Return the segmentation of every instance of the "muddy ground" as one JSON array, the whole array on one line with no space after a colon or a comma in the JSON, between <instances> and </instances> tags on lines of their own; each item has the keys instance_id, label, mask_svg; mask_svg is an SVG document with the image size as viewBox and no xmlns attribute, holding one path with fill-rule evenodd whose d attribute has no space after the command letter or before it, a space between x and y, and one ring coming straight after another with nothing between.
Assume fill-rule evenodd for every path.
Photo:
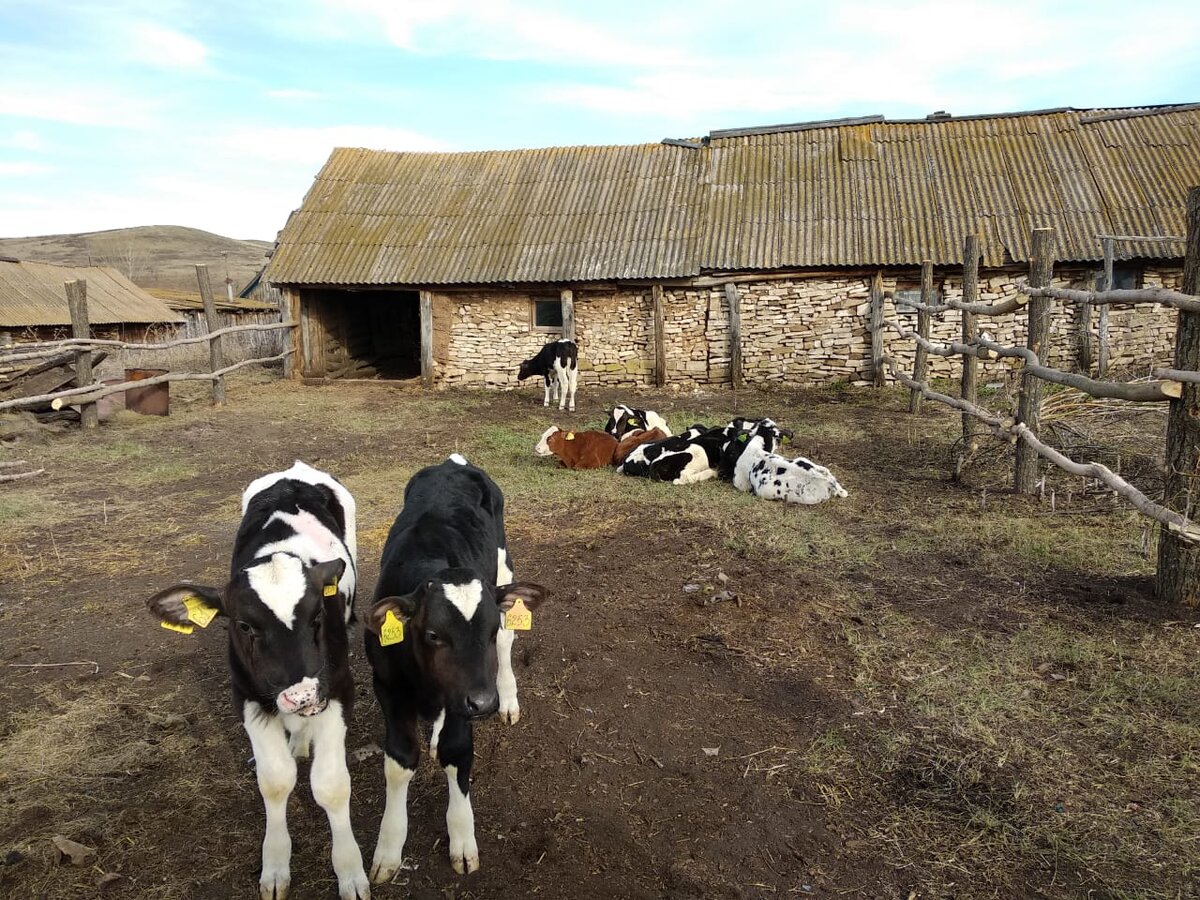
<instances>
[{"instance_id":1,"label":"muddy ground","mask_svg":"<svg viewBox=\"0 0 1200 900\"><path fill-rule=\"evenodd\" d=\"M545 413L537 392L423 394L410 387L364 384L309 387L257 378L232 383L227 407L214 411L198 392L179 391L168 420L123 416L94 434L29 432L0 446L0 458L31 458L48 474L0 492L0 895L16 897L255 897L263 817L247 741L229 704L223 621L189 638L161 630L142 610L146 596L181 577L218 583L226 571L243 486L299 457L342 477L359 500L361 607L369 601L382 542L411 472L456 450L489 469L508 495L508 529L518 578L543 583L552 596L514 650L523 717L516 727L492 721L477 727L473 794L482 871L456 877L445 858L445 782L426 758L410 792L409 872L373 890L376 898L621 897L1179 897L1196 895L1200 722L1195 699L1195 612L1156 606L1137 517L1081 495L1073 512L1005 494L1002 471L970 471L965 485L947 480L957 419L934 409L910 418L901 395L854 391L690 395L582 391L575 415ZM717 482L682 488L556 468L529 452L545 424L601 425L604 406L622 398L660 410L676 428L740 413L769 414L797 431L796 449L835 470L851 497L809 510L759 502ZM361 652L354 654L358 702L350 732L353 824L368 865L383 807L382 726ZM325 817L308 792L305 763L290 808L293 898L336 897ZM60 833L97 851L80 867L56 862L50 839ZM725 583L738 601L709 602Z\"/></svg>"}]
</instances>

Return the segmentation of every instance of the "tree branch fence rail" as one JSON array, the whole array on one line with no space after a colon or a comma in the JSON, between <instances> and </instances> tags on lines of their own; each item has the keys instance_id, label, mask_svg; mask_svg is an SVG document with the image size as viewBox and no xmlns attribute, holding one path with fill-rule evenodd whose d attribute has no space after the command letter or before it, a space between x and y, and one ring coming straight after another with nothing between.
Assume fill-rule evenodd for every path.
<instances>
[{"instance_id":1,"label":"tree branch fence rail","mask_svg":"<svg viewBox=\"0 0 1200 900\"><path fill-rule=\"evenodd\" d=\"M974 450L971 421L982 421L997 436L1015 444L1014 485L1018 493L1036 494L1038 485L1035 461L1039 456L1066 472L1100 481L1145 516L1161 524L1156 592L1162 600L1200 605L1200 524L1193 522L1194 507L1200 499L1200 409L1200 186L1187 192L1187 238L1161 238L1161 242L1185 242L1186 248L1182 289L1151 288L1089 291L1051 287L1049 283L1053 266L1051 229L1033 230L1029 279L1018 282L1018 296L995 303L977 302L978 242L973 234L964 241L963 300L946 299L934 304L923 264L921 302L895 297L894 305L918 312L916 331L876 313L871 321L874 382L880 385L885 369L911 392L910 411L919 412L921 398L959 409L963 415L963 450L955 466L956 477ZM1101 463L1075 461L1038 438L1043 381L1065 385L1092 397L1143 403L1164 402L1170 405L1167 439L1168 478L1163 503L1156 502ZM1119 382L1105 379L1108 352L1105 322L1109 306L1163 305L1177 311L1177 329L1174 366L1153 368L1154 381ZM1052 301L1080 305L1084 329L1089 328L1092 305L1101 311L1099 378L1053 368L1043 362L1048 341L1049 308ZM974 395L976 359L1018 358L1021 390L1016 415L1004 417L979 406ZM980 330L977 318L1021 311L1027 312L1027 347L1004 346ZM962 359L961 398L932 390L924 374L929 355ZM929 338L929 316L949 310L962 312L962 341L937 342ZM886 330L917 344L912 376L901 371L883 347L882 333ZM1102 286L1111 289L1114 241L1148 240L1144 237L1103 235L1105 274ZM1090 346L1079 347L1079 360L1090 359Z\"/></svg>"}]
</instances>

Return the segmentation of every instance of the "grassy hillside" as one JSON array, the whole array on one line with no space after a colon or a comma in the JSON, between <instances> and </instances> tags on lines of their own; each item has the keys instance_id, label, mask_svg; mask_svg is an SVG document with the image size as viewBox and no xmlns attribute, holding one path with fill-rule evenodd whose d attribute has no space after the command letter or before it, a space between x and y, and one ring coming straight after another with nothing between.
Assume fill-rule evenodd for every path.
<instances>
[{"instance_id":1,"label":"grassy hillside","mask_svg":"<svg viewBox=\"0 0 1200 900\"><path fill-rule=\"evenodd\" d=\"M232 239L200 230L177 226L144 226L96 232L17 238L0 238L0 256L69 265L112 265L142 287L195 291L197 287L194 264L207 264L215 292L223 294L226 268L238 292L266 262L265 253L271 242Z\"/></svg>"}]
</instances>

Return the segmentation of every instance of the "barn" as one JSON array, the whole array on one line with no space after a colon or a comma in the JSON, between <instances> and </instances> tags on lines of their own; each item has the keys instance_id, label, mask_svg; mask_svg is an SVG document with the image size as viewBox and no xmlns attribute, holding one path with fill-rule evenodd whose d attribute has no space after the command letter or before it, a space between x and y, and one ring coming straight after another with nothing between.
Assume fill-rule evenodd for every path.
<instances>
[{"instance_id":1,"label":"barn","mask_svg":"<svg viewBox=\"0 0 1200 900\"><path fill-rule=\"evenodd\" d=\"M1102 236L1115 236L1116 286L1177 286L1181 275L1184 191L1200 181L1200 103L1149 108L1073 109L893 120L881 116L715 131L705 137L636 145L445 153L335 149L281 234L265 275L301 327L293 332L302 376L321 379L358 374L425 378L429 384L512 387L518 363L550 338L573 334L581 348L581 381L586 384L712 386L731 382L731 333L738 334L741 382L807 384L866 380L870 366L869 297L873 289L884 294L890 318L894 299L917 294L922 261L932 262L936 289L947 297L960 292L964 236L977 232L981 247L981 300L1010 296L1028 268L1032 228L1054 228L1055 284L1092 286L1102 263ZM1169 352L1172 316L1114 310L1107 324L1112 365L1134 369ZM1053 354L1068 354L1097 324L1072 313L1053 323ZM957 312L934 323L934 336L958 333ZM1022 328L1016 318L1000 326L1003 341Z\"/></svg>"},{"instance_id":2,"label":"barn","mask_svg":"<svg viewBox=\"0 0 1200 900\"><path fill-rule=\"evenodd\" d=\"M86 281L89 320L94 337L144 341L154 327L166 325L172 329L184 323L184 317L136 285L114 268L104 266L74 267L0 257L0 344L32 340L51 340L70 336L71 322L64 286L65 282L79 280Z\"/></svg>"}]
</instances>

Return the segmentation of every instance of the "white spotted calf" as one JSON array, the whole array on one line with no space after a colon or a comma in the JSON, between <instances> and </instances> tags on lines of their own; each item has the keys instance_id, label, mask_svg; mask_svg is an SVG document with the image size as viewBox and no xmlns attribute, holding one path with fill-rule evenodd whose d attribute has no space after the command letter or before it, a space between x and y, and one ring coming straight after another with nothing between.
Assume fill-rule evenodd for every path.
<instances>
[{"instance_id":1,"label":"white spotted calf","mask_svg":"<svg viewBox=\"0 0 1200 900\"><path fill-rule=\"evenodd\" d=\"M828 469L800 456L790 459L764 450L762 436L749 438L745 449L736 463L733 483L736 488L767 500L781 500L786 503L813 505L829 499L847 497L848 493Z\"/></svg>"}]
</instances>

